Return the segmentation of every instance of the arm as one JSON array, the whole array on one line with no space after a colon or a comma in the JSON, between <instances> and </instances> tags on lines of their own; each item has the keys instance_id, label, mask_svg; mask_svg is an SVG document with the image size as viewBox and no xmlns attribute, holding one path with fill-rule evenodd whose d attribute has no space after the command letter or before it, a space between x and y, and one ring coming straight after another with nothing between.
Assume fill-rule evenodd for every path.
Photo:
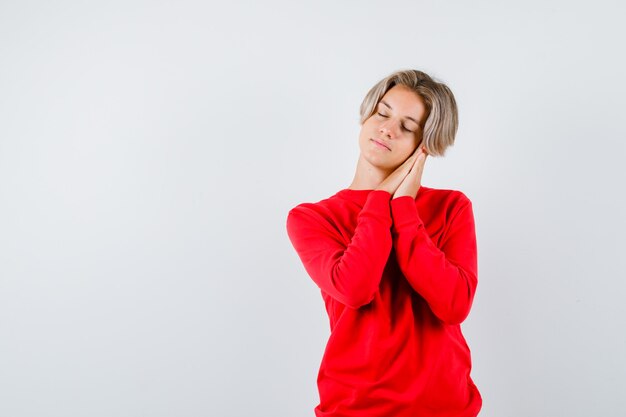
<instances>
[{"instance_id":1,"label":"arm","mask_svg":"<svg viewBox=\"0 0 626 417\"><path fill-rule=\"evenodd\" d=\"M390 204L391 193L381 190L374 190L369 193L366 201L358 216L356 228L349 244L346 246L337 230L317 212L307 207L296 207L289 212L287 220L287 231L290 239L308 273L319 288L344 305L356 309L370 302L378 290L383 271L388 259L392 245L390 229L391 225Z\"/></svg>"},{"instance_id":2,"label":"arm","mask_svg":"<svg viewBox=\"0 0 626 417\"><path fill-rule=\"evenodd\" d=\"M453 216L442 240L441 250L436 246L428 235L418 214L414 199L408 195L392 199L391 204L393 223L392 232L393 242L399 266L412 288L426 300L434 314L447 324L459 324L468 316L472 304L477 284L477 249L473 214L471 202L466 198L459 202L459 207Z\"/></svg>"}]
</instances>

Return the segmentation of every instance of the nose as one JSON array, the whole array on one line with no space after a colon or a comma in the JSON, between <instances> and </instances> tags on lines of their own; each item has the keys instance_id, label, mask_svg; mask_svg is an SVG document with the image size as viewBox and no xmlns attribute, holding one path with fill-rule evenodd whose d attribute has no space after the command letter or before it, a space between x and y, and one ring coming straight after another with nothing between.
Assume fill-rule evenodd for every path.
<instances>
[{"instance_id":1,"label":"nose","mask_svg":"<svg viewBox=\"0 0 626 417\"><path fill-rule=\"evenodd\" d=\"M386 121L380 124L379 131L380 133L390 138L394 138L395 137L397 132L396 131L397 128L394 123L390 120L386 120Z\"/></svg>"}]
</instances>

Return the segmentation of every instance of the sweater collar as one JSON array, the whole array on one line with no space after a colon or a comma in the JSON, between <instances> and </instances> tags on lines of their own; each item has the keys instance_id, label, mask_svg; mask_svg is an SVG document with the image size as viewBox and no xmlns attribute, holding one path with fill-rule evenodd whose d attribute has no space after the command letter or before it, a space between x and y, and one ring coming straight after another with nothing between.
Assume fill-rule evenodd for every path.
<instances>
[{"instance_id":1,"label":"sweater collar","mask_svg":"<svg viewBox=\"0 0 626 417\"><path fill-rule=\"evenodd\" d=\"M344 188L337 192L335 195L341 198L363 205L367 199L369 193L374 189L354 189ZM425 186L421 185L418 191L417 197L418 196L425 191L430 190L430 188Z\"/></svg>"},{"instance_id":2,"label":"sweater collar","mask_svg":"<svg viewBox=\"0 0 626 417\"><path fill-rule=\"evenodd\" d=\"M336 193L338 197L357 203L360 205L364 204L369 194L374 189L358 189L360 190L345 188Z\"/></svg>"}]
</instances>

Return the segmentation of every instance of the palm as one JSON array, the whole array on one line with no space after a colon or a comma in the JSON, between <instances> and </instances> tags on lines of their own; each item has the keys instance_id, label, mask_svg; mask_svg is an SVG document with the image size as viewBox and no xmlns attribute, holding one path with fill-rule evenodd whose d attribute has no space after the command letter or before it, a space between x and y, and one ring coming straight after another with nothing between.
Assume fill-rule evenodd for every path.
<instances>
[{"instance_id":1,"label":"palm","mask_svg":"<svg viewBox=\"0 0 626 417\"><path fill-rule=\"evenodd\" d=\"M427 154L420 149L418 155L413 164L410 171L398 187L393 196L394 199L402 196L410 196L415 198L421 185L421 179Z\"/></svg>"}]
</instances>

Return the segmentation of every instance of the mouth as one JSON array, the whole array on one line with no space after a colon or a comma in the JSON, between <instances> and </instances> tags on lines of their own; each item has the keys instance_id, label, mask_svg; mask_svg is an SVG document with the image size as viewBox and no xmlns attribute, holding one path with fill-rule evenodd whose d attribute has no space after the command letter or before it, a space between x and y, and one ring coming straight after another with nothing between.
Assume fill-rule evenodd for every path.
<instances>
[{"instance_id":1,"label":"mouth","mask_svg":"<svg viewBox=\"0 0 626 417\"><path fill-rule=\"evenodd\" d=\"M382 148L384 148L388 150L392 150L390 148L383 143L374 139L369 139L371 140L378 146Z\"/></svg>"}]
</instances>

